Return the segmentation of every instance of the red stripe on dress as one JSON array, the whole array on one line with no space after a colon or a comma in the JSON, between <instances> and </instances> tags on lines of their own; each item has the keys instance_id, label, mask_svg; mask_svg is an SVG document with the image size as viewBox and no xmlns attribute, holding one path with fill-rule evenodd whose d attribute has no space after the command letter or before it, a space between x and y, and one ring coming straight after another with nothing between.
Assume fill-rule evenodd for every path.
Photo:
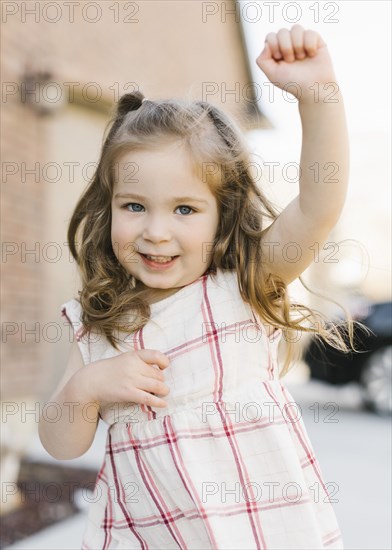
<instances>
[{"instance_id":1,"label":"red stripe on dress","mask_svg":"<svg viewBox=\"0 0 392 550\"><path fill-rule=\"evenodd\" d=\"M210 428L206 429L201 428L185 430L178 430L176 433L176 439L192 439L221 438L227 436L227 430L223 427L220 429L216 429L212 434ZM250 432L260 429L267 428L271 426L270 422L266 420L263 424L261 421L253 422L250 426L249 421L239 422L232 426L231 431L236 434ZM163 434L149 438L139 439L138 443L141 449L145 450L148 449L166 444L166 438ZM122 441L111 445L113 454L117 454L131 450L132 446L126 442ZM286 425L286 421L282 418L277 421L274 421L274 425Z\"/></svg>"},{"instance_id":2,"label":"red stripe on dress","mask_svg":"<svg viewBox=\"0 0 392 550\"><path fill-rule=\"evenodd\" d=\"M276 497L272 503L269 501L254 503L255 512L256 511L260 512L268 510L278 509L280 510L285 507L299 506L308 505L311 501L307 493L301 500L293 501L287 501L286 497ZM217 517L222 517L233 516L241 514L248 514L245 503L228 505L226 503L224 507L209 507L208 512L208 517L216 516ZM154 526L162 523L160 518L157 516L149 516L135 520L134 525L140 527ZM171 513L173 516L178 515L177 519L184 517L191 519L200 518L200 514L195 506L194 508L182 512L176 507ZM127 529L127 524L122 520L113 523L117 529Z\"/></svg>"},{"instance_id":3,"label":"red stripe on dress","mask_svg":"<svg viewBox=\"0 0 392 550\"><path fill-rule=\"evenodd\" d=\"M156 506L169 532L179 548L186 548L185 542L181 535L169 510L165 505L165 501L148 470L143 461L140 455L140 447L132 434L132 429L128 427L128 436L134 448L134 454L140 475L143 480L144 484ZM169 525L173 522L173 526Z\"/></svg>"},{"instance_id":4,"label":"red stripe on dress","mask_svg":"<svg viewBox=\"0 0 392 550\"><path fill-rule=\"evenodd\" d=\"M106 550L109 546L111 539L111 528L112 522L108 519L113 516L110 511L108 514L108 507L111 508L110 495L110 490L107 477L105 472L106 470L106 455L99 471L96 478L95 487L95 492L97 492L97 487L101 488L101 482L106 485L107 491L106 505L105 506L104 517L100 525L100 530L104 529L104 535L103 550ZM111 527L108 529L106 528Z\"/></svg>"},{"instance_id":5,"label":"red stripe on dress","mask_svg":"<svg viewBox=\"0 0 392 550\"><path fill-rule=\"evenodd\" d=\"M137 331L135 336L134 343L134 348L135 350L140 349L145 349L143 331L143 327ZM141 410L145 413L146 413L147 417L148 420L155 419L156 417L156 412L148 405L142 403L140 406Z\"/></svg>"},{"instance_id":6,"label":"red stripe on dress","mask_svg":"<svg viewBox=\"0 0 392 550\"><path fill-rule=\"evenodd\" d=\"M250 490L252 501L250 502L246 498L246 506L249 520L251 524L254 537L258 548L267 549L266 542L261 524L260 523L260 518L257 512L257 506L255 506L254 496L252 484L250 484ZM227 437L232 449L237 469L242 487L244 487L246 483L250 482L245 462L242 458L238 443L235 436L232 432L233 426L229 419L230 426L227 429ZM227 422L224 414L222 411L220 406L217 406L222 419L223 425ZM257 529L255 523L255 519L257 524Z\"/></svg>"},{"instance_id":7,"label":"red stripe on dress","mask_svg":"<svg viewBox=\"0 0 392 550\"><path fill-rule=\"evenodd\" d=\"M170 416L168 415L163 418L163 422L170 452L177 471L180 476L184 486L197 509L201 518L206 521L203 522L207 530L210 540L214 548L217 548L217 542L210 524L209 517L199 498L198 494L191 478L188 474L177 443L177 438L173 428ZM190 487L193 490L194 496L191 495Z\"/></svg>"},{"instance_id":8,"label":"red stripe on dress","mask_svg":"<svg viewBox=\"0 0 392 550\"><path fill-rule=\"evenodd\" d=\"M326 496L330 497L329 496L324 484L316 457L315 457L313 452L309 441L306 436L302 430L301 422L293 422L293 417L289 411L288 415L290 419L288 422L285 417L284 417L289 427L295 434L299 443L305 452L306 453L306 457L310 465L311 465L325 492ZM281 383L280 385L286 404L294 403L296 404L295 400L292 401L288 401L288 392L286 388ZM278 400L274 394L272 388L267 388L267 390L273 398L279 405ZM290 410L290 407L287 408Z\"/></svg>"},{"instance_id":9,"label":"red stripe on dress","mask_svg":"<svg viewBox=\"0 0 392 550\"><path fill-rule=\"evenodd\" d=\"M224 331L229 331L232 327L237 328L243 326L249 325L249 323L253 323L252 319L247 319L240 322L236 322L222 328L211 330L206 331L203 335L192 339L179 345L172 348L168 351L172 356L176 357L184 353L205 345L209 341Z\"/></svg>"},{"instance_id":10,"label":"red stripe on dress","mask_svg":"<svg viewBox=\"0 0 392 550\"><path fill-rule=\"evenodd\" d=\"M141 527L145 528L150 527L154 527L163 523L161 516L154 515L152 516L148 516L134 521L135 527ZM199 519L200 515L196 508L193 508L193 514L188 511L185 513L177 508L176 508L170 512L174 522L184 518L188 520L191 519ZM127 529L127 525L124 524L124 520L120 520L112 524L118 529Z\"/></svg>"},{"instance_id":11,"label":"red stripe on dress","mask_svg":"<svg viewBox=\"0 0 392 550\"><path fill-rule=\"evenodd\" d=\"M329 533L323 537L323 541L324 545L328 546L337 541L337 540L341 540L343 543L342 538L341 530L337 529Z\"/></svg>"},{"instance_id":12,"label":"red stripe on dress","mask_svg":"<svg viewBox=\"0 0 392 550\"><path fill-rule=\"evenodd\" d=\"M207 290L207 281L203 280L203 291L202 314L204 323L209 323L209 326L214 327L212 331L210 331L208 341L210 351L213 350L212 343L216 341L218 332L215 327L216 323L213 320L211 313ZM223 385L223 371L220 360L218 365L214 359L214 354L211 352L211 357L215 375L214 382L213 401L216 402L222 401ZM220 357L220 349L218 348L217 353Z\"/></svg>"},{"instance_id":13,"label":"red stripe on dress","mask_svg":"<svg viewBox=\"0 0 392 550\"><path fill-rule=\"evenodd\" d=\"M235 464L243 487L244 485L244 478L248 480L249 476L246 469L246 465L241 458L237 442L233 433L227 426L225 415L222 411L221 405L217 403L217 408L221 418L222 424L226 432L227 438L233 453ZM214 366L214 370L216 374L215 383L215 389L218 385L218 390L214 389L214 394L218 393L218 397L217 402L222 400L223 373L222 357L218 338L216 338L217 332L215 328L214 333L215 337L210 343L209 347L211 352L211 359ZM251 524L254 537L258 548L260 547L260 536L261 540L262 548L266 549L266 544L259 520L258 515L256 511L256 521L258 525L256 529L254 517L253 502L246 501L246 506L248 514L248 518ZM203 281L204 300L202 306L203 319L211 324L211 326L215 326L214 318L212 312L211 305L208 294L206 282Z\"/></svg>"},{"instance_id":14,"label":"red stripe on dress","mask_svg":"<svg viewBox=\"0 0 392 550\"><path fill-rule=\"evenodd\" d=\"M268 364L267 369L266 369L269 375L269 380L273 380L275 379L274 370L274 364L272 360L271 359L271 351L269 343L269 340L265 332L265 329L262 328L256 317L254 310L250 308L254 321L260 328L264 337L264 340L268 341L267 342L267 348Z\"/></svg>"},{"instance_id":15,"label":"red stripe on dress","mask_svg":"<svg viewBox=\"0 0 392 550\"><path fill-rule=\"evenodd\" d=\"M320 468L317 460L314 455L310 442L302 428L301 422L291 422L292 427L293 429L311 464L315 473L319 480L325 492L326 496L330 497L329 496L321 476ZM287 403L291 403L288 400L288 393L286 388L281 384L282 392ZM289 414L291 421L291 411Z\"/></svg>"},{"instance_id":16,"label":"red stripe on dress","mask_svg":"<svg viewBox=\"0 0 392 550\"><path fill-rule=\"evenodd\" d=\"M111 435L109 429L108 433L109 447L109 455L112 468L114 482L118 499L118 503L125 518L128 526L139 542L140 542L142 550L148 550L148 546L146 542L134 527L134 523L128 512L126 508L123 504L120 498L120 486L117 474L115 462L112 450L111 449ZM112 521L112 517L109 517L110 521Z\"/></svg>"},{"instance_id":17,"label":"red stripe on dress","mask_svg":"<svg viewBox=\"0 0 392 550\"><path fill-rule=\"evenodd\" d=\"M108 486L107 491L107 502L105 507L104 518L104 526L103 524L104 532L104 537L103 550L105 550L109 548L110 542L112 537L111 536L112 521L108 520L113 517L111 511L108 514L108 510L109 506L111 509L110 493L110 489ZM110 526L108 525L110 521Z\"/></svg>"}]
</instances>

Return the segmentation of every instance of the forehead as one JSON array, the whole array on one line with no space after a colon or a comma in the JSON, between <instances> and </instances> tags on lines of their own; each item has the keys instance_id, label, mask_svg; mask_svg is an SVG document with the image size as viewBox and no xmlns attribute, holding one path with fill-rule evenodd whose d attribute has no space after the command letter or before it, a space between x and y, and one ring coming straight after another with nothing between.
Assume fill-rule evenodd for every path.
<instances>
[{"instance_id":1,"label":"forehead","mask_svg":"<svg viewBox=\"0 0 392 550\"><path fill-rule=\"evenodd\" d=\"M182 190L196 188L200 191L209 191L206 179L196 160L182 143L175 141L158 147L154 149L137 149L125 152L119 156L114 165L115 180L114 185L115 189L135 189L145 187L153 187L159 184L161 188L168 187L173 190L180 187Z\"/></svg>"},{"instance_id":2,"label":"forehead","mask_svg":"<svg viewBox=\"0 0 392 550\"><path fill-rule=\"evenodd\" d=\"M140 146L128 151L124 151L117 157L117 163L121 166L129 162L134 162L144 167L150 165L154 166L157 163L161 163L168 158L172 159L175 158L183 165L192 165L192 157L187 147L178 140L158 144L154 144L149 147Z\"/></svg>"}]
</instances>

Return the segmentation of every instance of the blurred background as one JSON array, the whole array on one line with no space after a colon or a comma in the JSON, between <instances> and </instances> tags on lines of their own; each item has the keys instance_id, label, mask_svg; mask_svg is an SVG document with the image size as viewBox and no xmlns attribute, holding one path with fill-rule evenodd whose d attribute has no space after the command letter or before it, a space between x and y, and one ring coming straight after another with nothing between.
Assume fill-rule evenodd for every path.
<instances>
[{"instance_id":1,"label":"blurred background","mask_svg":"<svg viewBox=\"0 0 392 550\"><path fill-rule=\"evenodd\" d=\"M373 336L364 343L365 353L349 358L336 354L320 357L309 339L304 339L304 358L284 379L300 406L326 481L338 484L335 507L346 548L391 548L391 448L390 425L391 348L390 85L390 1L288 2L221 2L153 0L132 2L103 0L94 2L3 1L1 47L2 90L1 119L2 190L1 211L2 255L1 444L2 514L2 548L39 549L79 548L94 480L103 457L107 427L101 420L94 444L83 457L68 461L53 460L40 444L37 431L39 415L63 373L74 337L60 314L60 305L78 294L79 278L66 244L67 225L77 200L94 171L111 110L122 94L139 89L149 100L180 97L210 101L235 118L248 138L254 162L261 166L259 184L281 210L299 193L294 164L300 162L301 130L296 99L269 85L256 63L267 33L297 24L317 30L328 44L345 102L350 136L351 158L350 185L344 210L326 245L320 247L318 259L302 276L310 288L342 304L373 330ZM307 292L298 280L289 285L292 297L332 316L342 315L337 305ZM267 163L277 163L273 178Z\"/></svg>"}]
</instances>

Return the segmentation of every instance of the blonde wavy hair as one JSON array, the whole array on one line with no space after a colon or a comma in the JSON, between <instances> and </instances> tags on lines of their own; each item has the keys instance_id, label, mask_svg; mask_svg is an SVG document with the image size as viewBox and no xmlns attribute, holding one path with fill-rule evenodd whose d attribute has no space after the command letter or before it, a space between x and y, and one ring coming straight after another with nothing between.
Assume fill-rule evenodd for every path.
<instances>
[{"instance_id":1,"label":"blonde wavy hair","mask_svg":"<svg viewBox=\"0 0 392 550\"><path fill-rule=\"evenodd\" d=\"M334 323L321 313L302 304L291 302L287 293L287 285L278 277L264 271L261 233L267 220L274 220L280 214L257 185L250 171L250 153L238 125L218 108L206 102L175 99L156 101L146 100L140 91L122 95L106 128L99 162L91 181L76 204L68 229L67 237L70 250L79 268L82 284L79 294L84 332L94 331L104 335L115 349L122 340L120 333L129 334L143 327L150 319L151 311L147 297L151 296L151 290L128 274L118 261L112 247L111 234L111 208L116 162L123 153L135 150L153 150L167 140L180 140L191 154L196 174L205 181L216 198L219 209L219 222L207 268L213 273L215 269L236 270L241 296L261 318L282 330L286 344L286 355L280 377L286 375L293 361L301 358L302 348L296 344L298 332L313 333L333 347L346 352L350 351L344 337L348 332L350 345L354 349L353 327L354 322L348 311L339 304L345 312L347 323ZM157 289L162 299L174 289ZM306 290L311 291L299 276ZM134 316L130 324L130 311Z\"/></svg>"}]
</instances>

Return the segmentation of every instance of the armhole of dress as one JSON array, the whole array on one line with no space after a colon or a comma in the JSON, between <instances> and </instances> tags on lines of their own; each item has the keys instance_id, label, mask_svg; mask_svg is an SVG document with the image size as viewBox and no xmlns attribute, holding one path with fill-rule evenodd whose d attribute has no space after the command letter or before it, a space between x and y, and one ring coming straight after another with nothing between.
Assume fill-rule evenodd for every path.
<instances>
[{"instance_id":1,"label":"armhole of dress","mask_svg":"<svg viewBox=\"0 0 392 550\"><path fill-rule=\"evenodd\" d=\"M283 333L283 332L282 328L278 327L276 327L274 331L270 337L269 338L270 345L277 351L277 349L281 340Z\"/></svg>"},{"instance_id":2,"label":"armhole of dress","mask_svg":"<svg viewBox=\"0 0 392 550\"><path fill-rule=\"evenodd\" d=\"M262 320L259 315L257 315L253 308L249 305L251 313L253 317L256 324L260 326L260 329L265 337L268 341L269 345L277 346L281 339L283 333L282 328L276 326L273 333L269 336Z\"/></svg>"},{"instance_id":3,"label":"armhole of dress","mask_svg":"<svg viewBox=\"0 0 392 550\"><path fill-rule=\"evenodd\" d=\"M90 355L89 341L87 335L82 336L84 328L81 319L81 307L79 302L75 299L61 305L61 315L66 322L72 327L74 336L77 342L82 355L83 361L85 366L91 362Z\"/></svg>"},{"instance_id":4,"label":"armhole of dress","mask_svg":"<svg viewBox=\"0 0 392 550\"><path fill-rule=\"evenodd\" d=\"M254 309L250 303L246 302L248 308L255 323L259 326L261 331L263 335L268 341L269 345L277 346L280 340L283 333L282 329L280 327L276 327L273 333L269 336L266 329L264 324L260 316L256 313ZM229 270L223 271L218 268L217 271L217 277L219 278L223 276L229 278L228 281L229 288L231 291L231 284L237 293L238 286L238 276L234 270Z\"/></svg>"}]
</instances>

